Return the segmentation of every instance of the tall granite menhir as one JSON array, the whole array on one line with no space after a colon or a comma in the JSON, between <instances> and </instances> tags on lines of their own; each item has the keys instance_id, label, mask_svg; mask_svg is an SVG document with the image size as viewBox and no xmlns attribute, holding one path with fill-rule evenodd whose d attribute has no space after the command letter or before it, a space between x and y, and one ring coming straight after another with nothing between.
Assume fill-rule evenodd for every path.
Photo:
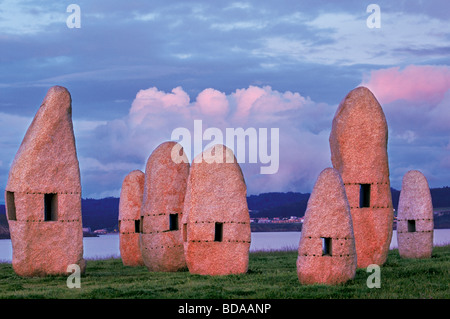
<instances>
[{"instance_id":1,"label":"tall granite menhir","mask_svg":"<svg viewBox=\"0 0 450 319\"><path fill-rule=\"evenodd\" d=\"M122 184L119 207L119 247L122 263L126 266L139 266L144 265L139 243L140 229L140 216L143 197L145 174L139 170L134 170L126 176Z\"/></svg>"},{"instance_id":2,"label":"tall granite menhir","mask_svg":"<svg viewBox=\"0 0 450 319\"><path fill-rule=\"evenodd\" d=\"M168 272L177 271L186 267L182 237L181 224L185 195L189 173L189 165L187 157L179 144L175 142L166 142L159 145L152 153L148 159L146 167L143 200L141 211L141 230L139 238L141 252L145 266L151 271L163 271ZM173 149L181 150L180 161L173 161L172 154Z\"/></svg>"},{"instance_id":3,"label":"tall granite menhir","mask_svg":"<svg viewBox=\"0 0 450 319\"><path fill-rule=\"evenodd\" d=\"M195 158L191 166L185 200L183 221L183 231L184 249L188 268L190 273L204 275L217 275L240 274L248 271L249 251L251 239L250 222L246 196L246 186L242 172L232 151L223 145L219 144L206 150Z\"/></svg>"},{"instance_id":4,"label":"tall granite menhir","mask_svg":"<svg viewBox=\"0 0 450 319\"><path fill-rule=\"evenodd\" d=\"M412 170L407 172L403 178L398 207L397 227L398 250L401 257L406 258L431 258L433 247L433 231L434 227L432 199L428 183L426 178L420 171Z\"/></svg>"},{"instance_id":5,"label":"tall granite menhir","mask_svg":"<svg viewBox=\"0 0 450 319\"><path fill-rule=\"evenodd\" d=\"M71 96L66 88L58 86L51 87L27 131L11 166L6 189L6 196L7 216L10 229L13 252L12 265L15 272L21 276L37 276L50 274L67 274L67 266L71 264L78 264L83 273L85 268L85 262L83 258L83 241L81 207L81 192L80 173L76 150L72 121Z\"/></svg>"},{"instance_id":6,"label":"tall granite menhir","mask_svg":"<svg viewBox=\"0 0 450 319\"><path fill-rule=\"evenodd\" d=\"M298 252L297 267L298 280L303 284L339 284L354 278L357 265L357 259L351 214L343 182L337 170L328 167L320 173L310 197L305 214L305 218L302 229Z\"/></svg>"},{"instance_id":7,"label":"tall granite menhir","mask_svg":"<svg viewBox=\"0 0 450 319\"><path fill-rule=\"evenodd\" d=\"M358 268L365 268L371 264L382 265L386 260L392 235L393 210L390 186L387 148L388 128L382 108L370 90L364 87L358 87L350 92L339 105L333 120L330 138L331 158L333 167L339 171L344 183L351 211L356 247Z\"/></svg>"}]
</instances>

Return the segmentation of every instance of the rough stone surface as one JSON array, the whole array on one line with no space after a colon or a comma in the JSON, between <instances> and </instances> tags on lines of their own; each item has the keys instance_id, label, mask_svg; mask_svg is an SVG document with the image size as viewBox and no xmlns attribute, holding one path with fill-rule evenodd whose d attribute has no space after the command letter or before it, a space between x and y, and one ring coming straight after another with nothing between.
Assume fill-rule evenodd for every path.
<instances>
[{"instance_id":1,"label":"rough stone surface","mask_svg":"<svg viewBox=\"0 0 450 319\"><path fill-rule=\"evenodd\" d=\"M139 170L134 170L126 176L122 184L119 207L119 247L122 261L125 266L140 266L144 264L139 244L140 215L143 197L145 174Z\"/></svg>"},{"instance_id":2,"label":"rough stone surface","mask_svg":"<svg viewBox=\"0 0 450 319\"><path fill-rule=\"evenodd\" d=\"M383 265L386 260L392 236L393 210L390 186L387 149L388 129L382 108L372 93L366 87L358 87L350 92L339 105L332 123L332 130L329 139L330 143L332 164L339 172L344 182L352 216L358 263L358 268L365 268L371 264ZM369 207L360 207L360 184L370 185L370 200Z\"/></svg>"},{"instance_id":3,"label":"rough stone surface","mask_svg":"<svg viewBox=\"0 0 450 319\"><path fill-rule=\"evenodd\" d=\"M197 156L192 163L186 194L183 221L183 237L186 261L190 273L204 275L222 275L246 273L248 269L249 250L251 240L250 221L246 195L246 186L242 172L231 150L223 145L215 145ZM218 230L222 228L222 237Z\"/></svg>"},{"instance_id":4,"label":"rough stone surface","mask_svg":"<svg viewBox=\"0 0 450 319\"><path fill-rule=\"evenodd\" d=\"M85 262L83 258L83 241L81 207L81 189L79 165L77 157L71 114L71 97L67 89L59 86L51 87L27 131L11 166L6 189L6 199L13 251L12 266L17 274L23 276L34 276L52 274L67 274L67 266L71 264L78 264L83 273L85 268ZM53 196L52 204L54 214L50 221L45 221L45 197Z\"/></svg>"},{"instance_id":5,"label":"rough stone surface","mask_svg":"<svg viewBox=\"0 0 450 319\"><path fill-rule=\"evenodd\" d=\"M351 214L343 182L337 170L329 167L320 173L309 200L302 229L297 262L297 272L299 280L302 284L339 284L354 278L357 265L357 259ZM323 251L323 238L327 238L328 252Z\"/></svg>"},{"instance_id":6,"label":"rough stone surface","mask_svg":"<svg viewBox=\"0 0 450 319\"><path fill-rule=\"evenodd\" d=\"M402 183L402 188L399 200L397 220L397 230L398 248L400 256L406 258L430 258L432 253L433 245L433 233L434 225L432 200L428 183L426 177L419 171L415 170L411 170L404 175Z\"/></svg>"},{"instance_id":7,"label":"rough stone surface","mask_svg":"<svg viewBox=\"0 0 450 319\"><path fill-rule=\"evenodd\" d=\"M140 247L144 262L150 271L163 271L167 272L176 271L186 267L182 238L181 225L184 201L189 173L189 165L188 160L180 145L174 142L165 142L158 146L149 157L146 167L143 201L141 212L142 231L140 235ZM178 163L172 160L171 152L175 147L182 152L181 161ZM173 218L171 223L171 214Z\"/></svg>"}]
</instances>

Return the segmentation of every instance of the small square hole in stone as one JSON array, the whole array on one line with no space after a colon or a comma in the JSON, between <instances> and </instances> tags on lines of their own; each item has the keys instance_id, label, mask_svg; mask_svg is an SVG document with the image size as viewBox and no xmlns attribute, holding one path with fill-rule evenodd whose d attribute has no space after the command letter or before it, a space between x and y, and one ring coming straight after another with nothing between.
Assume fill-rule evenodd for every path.
<instances>
[{"instance_id":1,"label":"small square hole in stone","mask_svg":"<svg viewBox=\"0 0 450 319\"><path fill-rule=\"evenodd\" d=\"M174 231L179 229L178 224L178 214L176 213L174 214L170 214L169 217L169 229L170 231Z\"/></svg>"},{"instance_id":2,"label":"small square hole in stone","mask_svg":"<svg viewBox=\"0 0 450 319\"><path fill-rule=\"evenodd\" d=\"M183 225L183 241L186 242L187 242L187 225L185 222Z\"/></svg>"},{"instance_id":3,"label":"small square hole in stone","mask_svg":"<svg viewBox=\"0 0 450 319\"><path fill-rule=\"evenodd\" d=\"M330 256L332 255L331 250L332 249L331 238L327 237L321 237L322 243L322 256Z\"/></svg>"},{"instance_id":4,"label":"small square hole in stone","mask_svg":"<svg viewBox=\"0 0 450 319\"><path fill-rule=\"evenodd\" d=\"M359 207L362 208L367 207L371 207L370 202L371 185L369 184L360 184L360 202Z\"/></svg>"},{"instance_id":5,"label":"small square hole in stone","mask_svg":"<svg viewBox=\"0 0 450 319\"><path fill-rule=\"evenodd\" d=\"M57 200L57 194L53 193L48 193L50 194L44 194L44 221L56 221L57 219L57 205L58 201Z\"/></svg>"},{"instance_id":6,"label":"small square hole in stone","mask_svg":"<svg viewBox=\"0 0 450 319\"><path fill-rule=\"evenodd\" d=\"M407 220L408 233L409 232L416 232L416 221L414 220Z\"/></svg>"},{"instance_id":7,"label":"small square hole in stone","mask_svg":"<svg viewBox=\"0 0 450 319\"><path fill-rule=\"evenodd\" d=\"M135 223L135 233L140 233L140 221L139 219L134 221Z\"/></svg>"},{"instance_id":8,"label":"small square hole in stone","mask_svg":"<svg viewBox=\"0 0 450 319\"><path fill-rule=\"evenodd\" d=\"M216 222L215 224L215 228L214 241L218 242L222 242L223 238L223 223Z\"/></svg>"},{"instance_id":9,"label":"small square hole in stone","mask_svg":"<svg viewBox=\"0 0 450 319\"><path fill-rule=\"evenodd\" d=\"M6 198L7 214L8 220L16 221L16 214L15 199L14 192L11 192L7 191L6 194Z\"/></svg>"}]
</instances>

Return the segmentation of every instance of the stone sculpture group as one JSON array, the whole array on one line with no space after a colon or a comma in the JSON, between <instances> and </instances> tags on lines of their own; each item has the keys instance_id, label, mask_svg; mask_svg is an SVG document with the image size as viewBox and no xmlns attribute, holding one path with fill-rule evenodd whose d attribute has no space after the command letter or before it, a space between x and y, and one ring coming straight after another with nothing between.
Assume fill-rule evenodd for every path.
<instances>
[{"instance_id":1,"label":"stone sculpture group","mask_svg":"<svg viewBox=\"0 0 450 319\"><path fill-rule=\"evenodd\" d=\"M164 142L153 151L146 164L145 173L135 169L124 178L121 190L119 209L119 246L124 266L146 266L149 271L173 272L187 267L190 273L204 275L242 274L247 272L251 239L250 221L244 176L232 150L221 144L213 146L198 155L190 164L181 146L175 142ZM372 264L382 265L386 260L392 235L394 216L390 188L387 148L388 128L382 108L371 91L364 87L358 87L350 92L341 102L334 117L329 140L333 167L325 168L320 174L309 199L298 249L297 272L300 284L339 284L355 278L356 268L365 268ZM19 276L39 276L51 274L66 274L68 265L77 264L84 273L80 174L71 115L71 97L67 89L57 86L50 88L27 131L11 166L5 193L5 200L13 250L12 268ZM407 258L430 258L433 246L433 209L427 180L421 172L414 170L404 175L398 210L398 244L400 256Z\"/></svg>"},{"instance_id":2,"label":"stone sculpture group","mask_svg":"<svg viewBox=\"0 0 450 319\"><path fill-rule=\"evenodd\" d=\"M192 274L221 275L245 273L248 268L248 257L250 245L250 221L246 198L246 187L242 172L231 150L223 145L215 145L197 156L191 167L181 145L174 142L164 142L153 151L147 162L145 173L139 171L140 176L144 175L145 179L141 203L127 204L133 201L126 190L121 193L119 216L130 216L139 227L134 227L134 233L130 234L129 228L119 228L120 237L137 236L139 240L120 240L120 249L124 265L132 265L126 261L132 259L136 251L140 251L145 266L151 271L173 272L187 267ZM130 175L137 173L133 171L124 180L123 189L140 188L129 183L141 184L141 179L130 179ZM173 160L173 150L179 152L177 161ZM139 205L141 214L134 212Z\"/></svg>"},{"instance_id":3,"label":"stone sculpture group","mask_svg":"<svg viewBox=\"0 0 450 319\"><path fill-rule=\"evenodd\" d=\"M308 203L298 251L297 270L299 281L306 284L313 283L335 284L344 282L354 277L356 268L366 268L373 264L380 266L385 263L392 237L394 216L390 186L387 148L388 128L382 108L370 90L364 87L358 87L347 94L340 104L335 114L329 139L333 168L325 169L319 176ZM429 188L425 177L419 171L410 171L404 177L398 211L398 245L400 256L410 258L421 258L430 257L433 244L433 211Z\"/></svg>"}]
</instances>

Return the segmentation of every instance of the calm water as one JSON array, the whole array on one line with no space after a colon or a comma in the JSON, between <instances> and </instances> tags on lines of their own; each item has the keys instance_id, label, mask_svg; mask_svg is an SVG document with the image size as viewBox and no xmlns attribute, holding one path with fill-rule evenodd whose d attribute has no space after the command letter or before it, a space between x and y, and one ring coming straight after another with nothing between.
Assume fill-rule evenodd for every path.
<instances>
[{"instance_id":1,"label":"calm water","mask_svg":"<svg viewBox=\"0 0 450 319\"><path fill-rule=\"evenodd\" d=\"M269 250L297 250L300 238L300 232L257 232L251 234L252 241L250 251ZM108 234L97 237L87 237L83 239L84 249L84 258L89 259L98 259L110 257L120 257L119 242L119 234ZM3 238L0 242L0 261L5 262L11 262L12 258L12 253L11 240ZM450 229L434 229L434 245L437 246L450 243ZM396 231L394 231L390 249L397 248L397 240Z\"/></svg>"}]
</instances>

